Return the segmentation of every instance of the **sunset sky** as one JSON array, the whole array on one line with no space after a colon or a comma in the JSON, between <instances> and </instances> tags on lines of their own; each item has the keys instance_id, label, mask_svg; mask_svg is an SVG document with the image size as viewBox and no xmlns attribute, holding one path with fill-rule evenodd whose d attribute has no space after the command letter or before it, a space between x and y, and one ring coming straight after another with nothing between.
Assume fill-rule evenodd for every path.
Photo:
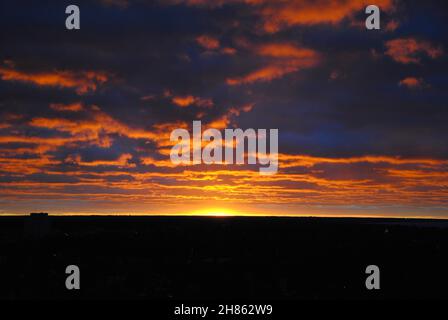
<instances>
[{"instance_id":1,"label":"sunset sky","mask_svg":"<svg viewBox=\"0 0 448 320\"><path fill-rule=\"evenodd\" d=\"M56 214L227 214L432 217L448 218L448 7L443 1L283 0L167 0L26 1L1 1L0 8L0 214L27 214L34 211ZM201 120L204 128L279 128L279 172L271 176L262 176L255 165L174 165L170 160L170 132L176 128L191 129L193 120ZM381 7L381 30L366 30L364 9L370 3ZM79 5L81 12L81 30L65 29L65 7L71 4Z\"/></svg>"}]
</instances>

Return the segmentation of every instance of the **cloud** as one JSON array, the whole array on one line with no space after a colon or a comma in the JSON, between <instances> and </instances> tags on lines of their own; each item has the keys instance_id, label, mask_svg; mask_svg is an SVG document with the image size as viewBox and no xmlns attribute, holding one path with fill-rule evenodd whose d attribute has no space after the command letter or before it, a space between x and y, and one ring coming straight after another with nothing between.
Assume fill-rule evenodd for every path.
<instances>
[{"instance_id":1,"label":"cloud","mask_svg":"<svg viewBox=\"0 0 448 320\"><path fill-rule=\"evenodd\" d=\"M90 91L95 91L99 85L103 84L108 80L108 76L105 72L89 71L79 71L75 72L71 71L60 71L38 72L29 73L11 68L0 67L0 75L2 80L7 81L15 81L33 84L39 86L46 86L64 88L74 88L78 94L84 94Z\"/></svg>"},{"instance_id":2,"label":"cloud","mask_svg":"<svg viewBox=\"0 0 448 320\"><path fill-rule=\"evenodd\" d=\"M229 47L225 47L221 48L221 44L219 40L217 38L207 35L202 35L196 38L196 42L203 48L207 50L206 53L220 53L226 55L235 55L237 51L235 48Z\"/></svg>"},{"instance_id":3,"label":"cloud","mask_svg":"<svg viewBox=\"0 0 448 320\"><path fill-rule=\"evenodd\" d=\"M389 32L392 32L398 29L400 25L400 22L396 20L392 19L386 23L385 30Z\"/></svg>"},{"instance_id":4,"label":"cloud","mask_svg":"<svg viewBox=\"0 0 448 320\"><path fill-rule=\"evenodd\" d=\"M228 47L226 47L221 50L221 53L228 55L235 55L237 52L238 51L234 48Z\"/></svg>"},{"instance_id":5,"label":"cloud","mask_svg":"<svg viewBox=\"0 0 448 320\"><path fill-rule=\"evenodd\" d=\"M275 1L267 0L218 0L214 1L202 0L169 0L163 2L169 4L182 4L207 8L215 8L230 4L244 4L252 8L253 12L261 19L261 30L270 33L275 33L284 29L296 26L305 25L330 24L336 24L347 18L351 17L357 13L363 13L367 5L371 4L371 1L359 0L317 0L313 1L293 0L279 0ZM378 0L374 3L385 11L394 9L393 0Z\"/></svg>"},{"instance_id":6,"label":"cloud","mask_svg":"<svg viewBox=\"0 0 448 320\"><path fill-rule=\"evenodd\" d=\"M222 115L219 117L212 120L208 123L205 125L208 127L218 129L222 129L229 128L230 123L231 124L235 117L238 117L242 112L246 113L250 112L254 108L254 104L253 103L249 103L249 104L242 105L237 107L232 107L228 108L226 112Z\"/></svg>"},{"instance_id":7,"label":"cloud","mask_svg":"<svg viewBox=\"0 0 448 320\"><path fill-rule=\"evenodd\" d=\"M188 96L176 96L172 98L172 102L176 105L183 108L187 107L194 104L195 105L199 107L210 108L214 105L212 100L207 98L196 97L191 95L186 95Z\"/></svg>"},{"instance_id":8,"label":"cloud","mask_svg":"<svg viewBox=\"0 0 448 320\"><path fill-rule=\"evenodd\" d=\"M187 107L194 103L195 101L195 97L194 97L190 95L186 96L181 96L173 97L172 100L173 103L180 107Z\"/></svg>"},{"instance_id":9,"label":"cloud","mask_svg":"<svg viewBox=\"0 0 448 320\"><path fill-rule=\"evenodd\" d=\"M264 57L268 59L266 65L241 77L227 78L227 84L231 85L248 84L256 82L268 82L275 79L283 77L283 76L303 69L312 67L318 64L320 57L318 53L312 49L302 48L290 43L268 43L253 48L255 54Z\"/></svg>"},{"instance_id":10,"label":"cloud","mask_svg":"<svg viewBox=\"0 0 448 320\"><path fill-rule=\"evenodd\" d=\"M426 56L432 59L435 59L443 55L443 50L439 47L437 47L426 41L420 40L413 38L400 38L392 40L385 42L386 50L385 54L391 57L395 61L403 64L420 63L422 56Z\"/></svg>"},{"instance_id":11,"label":"cloud","mask_svg":"<svg viewBox=\"0 0 448 320\"><path fill-rule=\"evenodd\" d=\"M30 199L73 198L79 201L107 199L108 202L117 203L125 202L128 211L139 203L155 205L160 202L176 201L177 204L187 204L194 200L207 201L230 201L235 204L242 203L302 205L318 206L327 205L380 205L385 206L410 205L445 206L446 202L447 161L434 159L415 159L399 157L369 156L349 158L330 158L293 154L280 154L280 172L273 176L260 176L257 171L245 166L218 166L206 168L200 166L174 167L167 157L161 159L150 156L142 156L138 165L132 160L136 157L128 153L123 153L113 159L85 161L78 154L63 160L72 166L72 171L60 172L60 163L48 158L27 161L0 157L0 164L7 167L12 175L0 181L0 187L7 187L3 193L4 198L15 199ZM42 168L46 169L46 174L42 174Z\"/></svg>"},{"instance_id":12,"label":"cloud","mask_svg":"<svg viewBox=\"0 0 448 320\"><path fill-rule=\"evenodd\" d=\"M76 102L77 103L67 104L50 104L50 108L56 111L65 112L76 112L81 111L83 110L83 106L82 103Z\"/></svg>"},{"instance_id":13,"label":"cloud","mask_svg":"<svg viewBox=\"0 0 448 320\"><path fill-rule=\"evenodd\" d=\"M400 86L404 86L411 89L421 88L425 86L427 86L422 78L408 77L407 77L402 80L399 83Z\"/></svg>"},{"instance_id":14,"label":"cloud","mask_svg":"<svg viewBox=\"0 0 448 320\"><path fill-rule=\"evenodd\" d=\"M213 37L205 35L202 35L198 37L197 36L196 40L200 46L201 45L204 48L208 50L212 50L217 49L220 47L220 43L219 40Z\"/></svg>"},{"instance_id":15,"label":"cloud","mask_svg":"<svg viewBox=\"0 0 448 320\"><path fill-rule=\"evenodd\" d=\"M248 1L260 6L259 12L263 19L263 29L269 33L273 33L286 28L301 25L332 24L336 24L358 12L364 12L365 7L371 3L369 1L349 0L343 0L339 1L329 0L305 1L298 0L288 1L264 1L250 0ZM392 8L392 0L380 0L375 2L382 10L388 10Z\"/></svg>"},{"instance_id":16,"label":"cloud","mask_svg":"<svg viewBox=\"0 0 448 320\"><path fill-rule=\"evenodd\" d=\"M447 41L442 31L446 23L439 13L447 9L436 0L424 5L399 6L400 16L390 11L382 16L382 32L367 33L352 26L365 22L364 1L179 0L170 2L184 7L170 7L155 0L101 1L115 7L102 7L98 1L82 4L81 10L101 15L102 24L91 24L88 36L66 38L66 29L60 27L58 8L27 0L27 19L23 19L23 5L12 2L0 14L7 32L2 37L2 59L0 79L0 191L3 211L26 213L34 209L78 213L87 210L109 213L162 212L161 205L172 206L195 203L203 207L210 203L235 204L256 204L268 208L279 204L275 212L301 213L301 207L315 206L320 215L326 206L357 206L363 214L372 214L369 208L386 206L378 211L390 213L399 206L409 205L402 215L433 215L435 206L448 215L447 186L448 179L445 80L446 59L435 59L426 67L410 65L442 56ZM204 128L279 128L280 169L277 175L261 178L257 166L192 165L174 166L170 160L170 131L176 128L191 130L192 120L201 119ZM387 59L383 59L392 30L417 41L392 44ZM392 1L379 1L382 12L393 8ZM431 82L431 90L407 91L412 88L425 88ZM425 28L421 26L421 13L425 12ZM376 60L369 57L369 50L375 50ZM45 23L40 23L43 9L46 13ZM89 71L105 77L88 76ZM401 23L396 31L394 20ZM117 25L117 12L122 23Z\"/></svg>"},{"instance_id":17,"label":"cloud","mask_svg":"<svg viewBox=\"0 0 448 320\"><path fill-rule=\"evenodd\" d=\"M69 134L71 143L80 142L97 145L106 148L110 147L113 139L110 135L116 134L133 139L157 140L157 133L147 130L135 127L131 127L115 119L95 106L87 114L85 118L79 119L69 119L58 117L53 118L45 117L33 117L29 123L31 127L50 129ZM52 141L51 138L46 140Z\"/></svg>"},{"instance_id":18,"label":"cloud","mask_svg":"<svg viewBox=\"0 0 448 320\"><path fill-rule=\"evenodd\" d=\"M110 160L99 160L87 161L83 161L79 154L74 156L72 155L68 156L64 161L74 165L90 167L103 166L113 166L122 167L122 168L126 167L130 168L135 167L135 164L129 162L134 157L129 152L124 154L120 154L118 158Z\"/></svg>"}]
</instances>

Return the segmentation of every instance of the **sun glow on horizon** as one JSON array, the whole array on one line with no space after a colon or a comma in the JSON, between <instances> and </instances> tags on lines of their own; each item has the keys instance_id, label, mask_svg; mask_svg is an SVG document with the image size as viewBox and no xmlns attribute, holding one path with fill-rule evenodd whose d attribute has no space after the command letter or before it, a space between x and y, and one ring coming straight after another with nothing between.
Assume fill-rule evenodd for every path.
<instances>
[{"instance_id":1,"label":"sun glow on horizon","mask_svg":"<svg viewBox=\"0 0 448 320\"><path fill-rule=\"evenodd\" d=\"M223 208L209 208L207 209L203 209L194 211L190 214L188 215L202 216L219 217L223 217L238 216L238 213L231 209Z\"/></svg>"}]
</instances>

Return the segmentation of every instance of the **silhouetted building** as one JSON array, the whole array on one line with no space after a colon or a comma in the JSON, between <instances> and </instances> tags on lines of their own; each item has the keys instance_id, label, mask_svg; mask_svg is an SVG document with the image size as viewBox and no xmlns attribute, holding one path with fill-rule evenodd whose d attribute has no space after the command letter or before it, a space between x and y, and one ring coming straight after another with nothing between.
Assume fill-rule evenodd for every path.
<instances>
[{"instance_id":1,"label":"silhouetted building","mask_svg":"<svg viewBox=\"0 0 448 320\"><path fill-rule=\"evenodd\" d=\"M51 222L48 213L31 213L29 217L26 218L25 223L25 227L24 231L26 237L38 238L42 238L46 236L50 233L51 229Z\"/></svg>"}]
</instances>

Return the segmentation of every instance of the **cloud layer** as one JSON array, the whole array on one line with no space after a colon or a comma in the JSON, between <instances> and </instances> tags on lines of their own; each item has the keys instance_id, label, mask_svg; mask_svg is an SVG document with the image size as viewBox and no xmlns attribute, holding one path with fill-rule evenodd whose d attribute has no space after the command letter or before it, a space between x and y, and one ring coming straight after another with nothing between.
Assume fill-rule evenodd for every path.
<instances>
[{"instance_id":1,"label":"cloud layer","mask_svg":"<svg viewBox=\"0 0 448 320\"><path fill-rule=\"evenodd\" d=\"M448 213L447 85L446 22L438 13L448 9L438 1L420 2L376 1L382 10L382 31L367 31L364 27L366 1L171 0L79 1L82 15L81 31L67 31L64 27L64 4L25 1L11 2L0 14L1 50L0 57L0 209L4 213L27 213L35 210L61 213L184 213L209 207L230 207L237 211L271 214L342 214L447 217ZM201 120L205 128L279 128L279 174L267 177L258 175L258 167L251 165L174 166L169 159L171 129L180 128L191 130L192 120ZM29 17L23 17L23 6L29 7Z\"/></svg>"}]
</instances>

